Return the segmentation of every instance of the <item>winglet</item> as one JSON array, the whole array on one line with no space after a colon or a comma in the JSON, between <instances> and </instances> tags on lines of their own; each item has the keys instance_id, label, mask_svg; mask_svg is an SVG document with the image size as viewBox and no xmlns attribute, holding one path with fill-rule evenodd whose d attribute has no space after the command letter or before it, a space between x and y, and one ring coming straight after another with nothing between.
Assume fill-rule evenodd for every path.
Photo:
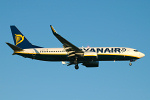
<instances>
[{"instance_id":1,"label":"winglet","mask_svg":"<svg viewBox=\"0 0 150 100\"><path fill-rule=\"evenodd\" d=\"M53 33L57 33L53 27L52 26L51 24L50 26Z\"/></svg>"},{"instance_id":2,"label":"winglet","mask_svg":"<svg viewBox=\"0 0 150 100\"><path fill-rule=\"evenodd\" d=\"M51 24L50 26L52 31L55 37L63 44L66 49L66 47L70 47L74 50L72 51L76 51L76 53L82 53L84 52L77 47L68 41L56 32L52 26Z\"/></svg>"}]
</instances>

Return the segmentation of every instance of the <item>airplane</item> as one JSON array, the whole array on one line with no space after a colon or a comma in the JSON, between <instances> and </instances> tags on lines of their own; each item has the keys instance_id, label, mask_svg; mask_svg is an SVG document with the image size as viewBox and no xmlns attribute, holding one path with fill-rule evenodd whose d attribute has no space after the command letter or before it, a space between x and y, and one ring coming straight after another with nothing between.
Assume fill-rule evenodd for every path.
<instances>
[{"instance_id":1,"label":"airplane","mask_svg":"<svg viewBox=\"0 0 150 100\"><path fill-rule=\"evenodd\" d=\"M133 64L130 62L133 62L145 56L145 54L137 50L132 48L120 47L78 47L73 44L64 38L56 32L54 28L53 28L51 24L50 27L54 36L63 44L63 48L45 48L31 44L23 34L19 31L15 25L11 25L13 26L10 26L14 42L15 45L11 44L7 42L5 43L14 51L13 55L18 55L28 58L45 61L62 61L62 64L67 64L67 66L74 65L75 65L75 69L79 69L79 68L78 64L80 63L85 66L88 67L99 67L99 61L130 61L129 65L131 66Z\"/></svg>"}]
</instances>

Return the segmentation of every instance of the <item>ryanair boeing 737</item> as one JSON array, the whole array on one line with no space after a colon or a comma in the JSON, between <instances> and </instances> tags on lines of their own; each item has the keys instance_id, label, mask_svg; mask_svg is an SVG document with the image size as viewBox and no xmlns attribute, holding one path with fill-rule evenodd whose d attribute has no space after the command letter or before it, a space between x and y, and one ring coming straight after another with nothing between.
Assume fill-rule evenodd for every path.
<instances>
[{"instance_id":1,"label":"ryanair boeing 737","mask_svg":"<svg viewBox=\"0 0 150 100\"><path fill-rule=\"evenodd\" d=\"M28 58L45 61L62 61L62 64L73 65L73 64L75 65L75 69L77 69L79 68L78 64L80 63L85 66L88 67L98 67L99 65L99 61L130 61L129 65L131 66L132 64L131 62L135 61L145 56L144 54L135 49L123 47L83 47L79 48L77 47L73 44L68 41L56 32L52 26L50 25L52 31L55 37L63 44L63 48L44 48L39 46L33 45L29 42L23 34L18 30L16 26L10 26L15 45L9 44L11 43L5 43L12 48L14 52L13 55L18 55Z\"/></svg>"}]
</instances>

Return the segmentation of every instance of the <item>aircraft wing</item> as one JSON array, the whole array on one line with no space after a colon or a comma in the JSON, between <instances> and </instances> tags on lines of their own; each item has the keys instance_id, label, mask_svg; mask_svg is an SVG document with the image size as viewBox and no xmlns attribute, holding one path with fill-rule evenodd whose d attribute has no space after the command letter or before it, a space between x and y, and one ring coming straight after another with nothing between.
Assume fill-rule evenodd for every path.
<instances>
[{"instance_id":1,"label":"aircraft wing","mask_svg":"<svg viewBox=\"0 0 150 100\"><path fill-rule=\"evenodd\" d=\"M55 37L63 44L64 49L70 54L72 54L72 56L75 56L75 55L73 55L73 54L80 54L81 53L81 54L84 53L82 50L79 49L80 49L68 41L57 33L51 25L50 26ZM70 56L71 56L71 55Z\"/></svg>"}]
</instances>

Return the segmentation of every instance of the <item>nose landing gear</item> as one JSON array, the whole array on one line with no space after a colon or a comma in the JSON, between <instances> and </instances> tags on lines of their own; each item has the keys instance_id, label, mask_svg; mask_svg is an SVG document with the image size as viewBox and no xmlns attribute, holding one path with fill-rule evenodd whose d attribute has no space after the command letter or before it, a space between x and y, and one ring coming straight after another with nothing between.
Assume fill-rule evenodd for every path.
<instances>
[{"instance_id":1,"label":"nose landing gear","mask_svg":"<svg viewBox=\"0 0 150 100\"><path fill-rule=\"evenodd\" d=\"M76 64L75 67L76 70L80 69L79 68L78 64Z\"/></svg>"},{"instance_id":2,"label":"nose landing gear","mask_svg":"<svg viewBox=\"0 0 150 100\"><path fill-rule=\"evenodd\" d=\"M130 61L129 65L132 66L132 63Z\"/></svg>"},{"instance_id":3,"label":"nose landing gear","mask_svg":"<svg viewBox=\"0 0 150 100\"><path fill-rule=\"evenodd\" d=\"M132 62L134 62L138 59L131 59L129 64L131 67L132 65L131 61Z\"/></svg>"}]
</instances>

